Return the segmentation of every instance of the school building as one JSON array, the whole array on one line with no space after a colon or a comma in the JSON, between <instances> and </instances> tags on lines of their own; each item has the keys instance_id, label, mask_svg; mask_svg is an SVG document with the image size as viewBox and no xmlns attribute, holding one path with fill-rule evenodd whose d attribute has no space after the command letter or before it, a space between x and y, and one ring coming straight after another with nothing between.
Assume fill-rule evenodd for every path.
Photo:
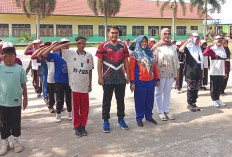
<instances>
[{"instance_id":1,"label":"school building","mask_svg":"<svg viewBox=\"0 0 232 157\"><path fill-rule=\"evenodd\" d=\"M73 41L76 36L81 35L88 37L88 42L99 42L104 41L104 18L101 14L97 17L93 14L92 10L88 8L87 0L58 0L57 2L55 11L51 15L40 21L40 33L42 42L49 41L58 41L62 38L67 38ZM108 25L117 25L120 29L119 35L121 40L128 39L134 40L139 35L143 34L149 37L156 37L160 34L160 30L165 27L172 28L172 10L166 10L161 18L160 9L163 3L161 1L158 8L155 1L143 0L121 0L121 5L120 12L115 16L108 19ZM33 14L29 19L23 14L22 9L16 7L12 0L0 0L0 39L11 42L15 44L17 39L25 32L32 36L36 36L36 19ZM203 33L203 15L201 18L197 13L197 8L193 8L193 12L190 12L190 4L186 2L186 15L182 16L182 9L180 5L178 5L178 10L176 22L176 35L175 33L176 40L184 40L188 38L191 33L196 32L202 35Z\"/></svg>"}]
</instances>

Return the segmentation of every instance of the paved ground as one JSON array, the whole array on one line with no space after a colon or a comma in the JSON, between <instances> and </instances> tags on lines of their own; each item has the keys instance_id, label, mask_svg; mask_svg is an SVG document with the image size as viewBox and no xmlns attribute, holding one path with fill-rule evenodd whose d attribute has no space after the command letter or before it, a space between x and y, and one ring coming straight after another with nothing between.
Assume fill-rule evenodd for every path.
<instances>
[{"instance_id":1,"label":"paved ground","mask_svg":"<svg viewBox=\"0 0 232 157\"><path fill-rule=\"evenodd\" d=\"M22 113L22 133L21 140L25 147L24 153L16 154L11 150L7 156L18 157L98 157L139 157L207 157L232 157L232 125L231 121L232 117L232 104L231 100L232 88L232 81L230 80L226 92L229 96L222 97L222 101L226 102L227 106L222 108L215 108L210 105L211 101L209 94L209 90L199 92L198 106L202 108L202 112L192 113L186 109L186 92L179 94L171 93L171 101L170 108L172 113L176 115L176 120L164 122L159 119L154 107L154 118L158 121L159 125L153 125L149 123L145 122L143 128L138 127L135 122L135 115L133 95L129 90L129 86L127 86L126 103L126 117L125 119L131 129L126 131L120 129L116 124L117 120L116 113L116 104L114 99L112 103L110 124L112 131L109 135L102 132L101 108L102 88L97 83L96 69L95 68L93 83L94 84L93 91L90 95L90 107L89 118L87 126L87 130L89 134L87 137L77 138L74 134L72 123L65 120L66 112L62 113L63 121L59 124L55 124L55 114L50 114L42 99L38 99L31 84L31 79L28 74L28 83L29 105L28 109ZM19 57L24 59L25 66L29 60L19 53ZM87 49L94 54L94 49Z\"/></svg>"}]
</instances>

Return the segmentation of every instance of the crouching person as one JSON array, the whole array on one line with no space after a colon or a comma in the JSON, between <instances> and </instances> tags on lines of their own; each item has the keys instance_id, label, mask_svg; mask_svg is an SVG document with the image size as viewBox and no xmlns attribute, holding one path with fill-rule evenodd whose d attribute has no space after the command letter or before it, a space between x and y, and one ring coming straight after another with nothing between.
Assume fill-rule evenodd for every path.
<instances>
[{"instance_id":1,"label":"crouching person","mask_svg":"<svg viewBox=\"0 0 232 157\"><path fill-rule=\"evenodd\" d=\"M0 150L0 156L6 155L10 148L8 138L9 136L13 135L14 139L13 146L15 152L18 153L23 151L23 148L19 141L19 138L21 134L21 105L23 105L23 109L26 109L28 103L27 94L27 90L26 83L27 81L25 72L23 68L15 63L16 53L15 48L11 42L5 42L3 46L3 51L2 51L4 63L0 65L0 102L0 116L1 132L2 146ZM23 100L21 99L23 94Z\"/></svg>"}]
</instances>

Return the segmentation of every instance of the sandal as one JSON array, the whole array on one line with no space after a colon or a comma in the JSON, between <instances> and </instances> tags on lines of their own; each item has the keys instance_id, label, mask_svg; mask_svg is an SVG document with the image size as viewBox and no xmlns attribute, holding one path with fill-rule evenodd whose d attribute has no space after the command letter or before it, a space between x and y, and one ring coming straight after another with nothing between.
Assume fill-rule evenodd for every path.
<instances>
[{"instance_id":1,"label":"sandal","mask_svg":"<svg viewBox=\"0 0 232 157\"><path fill-rule=\"evenodd\" d=\"M160 113L159 116L162 121L167 121L167 117L164 115L166 114Z\"/></svg>"},{"instance_id":2,"label":"sandal","mask_svg":"<svg viewBox=\"0 0 232 157\"><path fill-rule=\"evenodd\" d=\"M166 117L171 120L174 120L175 118L172 114L168 113L165 113Z\"/></svg>"}]
</instances>

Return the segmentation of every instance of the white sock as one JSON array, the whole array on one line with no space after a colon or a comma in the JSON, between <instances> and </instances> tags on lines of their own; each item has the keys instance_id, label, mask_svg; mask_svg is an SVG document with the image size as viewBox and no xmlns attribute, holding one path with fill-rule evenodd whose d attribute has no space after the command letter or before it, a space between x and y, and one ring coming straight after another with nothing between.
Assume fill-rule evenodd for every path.
<instances>
[{"instance_id":1,"label":"white sock","mask_svg":"<svg viewBox=\"0 0 232 157\"><path fill-rule=\"evenodd\" d=\"M14 137L14 141L17 142L19 141L19 137Z\"/></svg>"},{"instance_id":2,"label":"white sock","mask_svg":"<svg viewBox=\"0 0 232 157\"><path fill-rule=\"evenodd\" d=\"M2 144L9 144L8 137L7 139L3 139L2 142Z\"/></svg>"}]
</instances>

